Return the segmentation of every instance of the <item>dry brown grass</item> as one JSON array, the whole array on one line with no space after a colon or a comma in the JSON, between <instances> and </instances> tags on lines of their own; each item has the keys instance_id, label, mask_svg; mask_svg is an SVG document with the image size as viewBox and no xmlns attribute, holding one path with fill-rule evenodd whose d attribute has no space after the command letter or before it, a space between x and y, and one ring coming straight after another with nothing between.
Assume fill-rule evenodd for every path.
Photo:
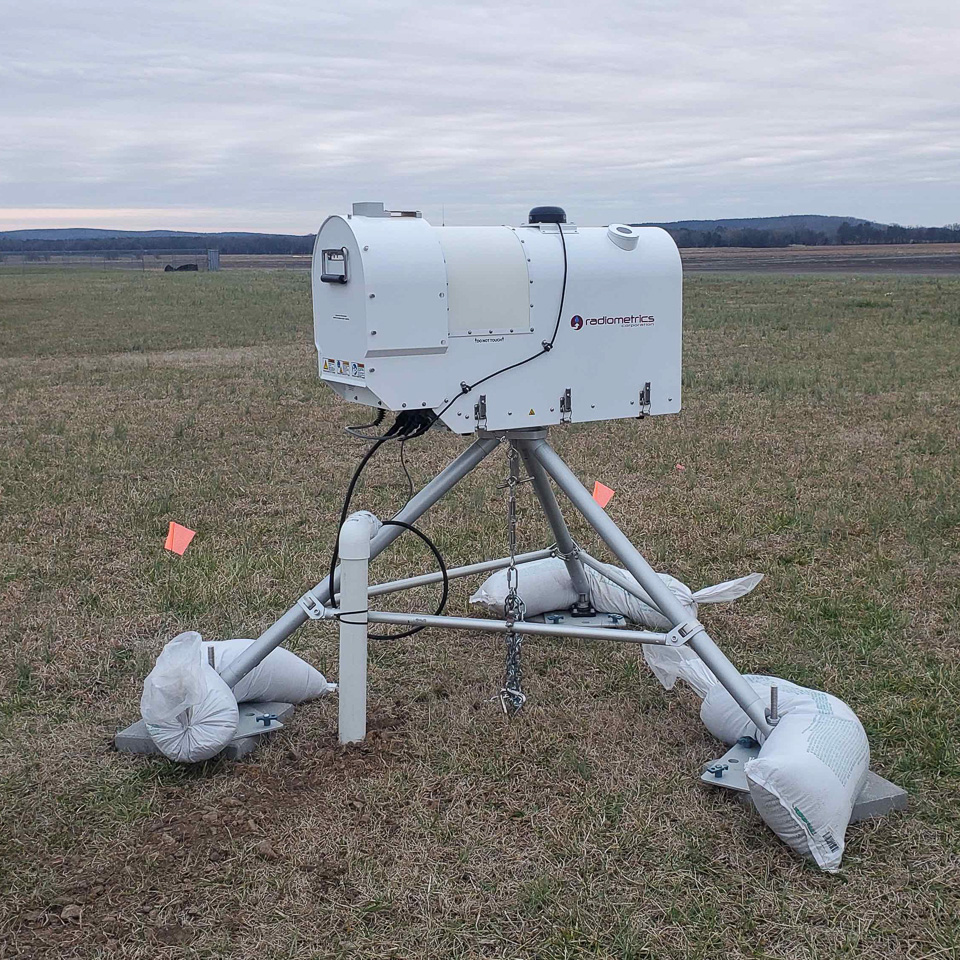
<instances>
[{"instance_id":1,"label":"dry brown grass","mask_svg":"<svg viewBox=\"0 0 960 960\"><path fill-rule=\"evenodd\" d=\"M696 586L757 569L768 577L749 599L702 612L713 634L742 669L768 671L832 690L857 708L871 736L875 768L912 790L909 814L851 827L843 874L826 877L797 860L736 800L701 789L695 775L719 747L700 727L692 695L663 693L632 651L584 643L527 642L525 667L530 703L512 724L489 699L499 687L503 659L496 639L437 633L373 649L369 743L346 751L335 746L336 701L307 705L252 761L187 768L110 752L111 733L135 715L141 681L165 639L188 627L212 637L255 634L324 573L343 486L361 449L340 430L358 416L317 383L305 276L234 274L169 277L50 275L0 279L2 427L0 469L0 677L0 855L3 863L0 956L700 957L957 957L960 837L957 699L960 416L960 281L889 279L694 279L687 284L686 411L677 417L557 431L556 446L582 476L617 488L609 511L655 563ZM496 456L424 525L452 563L504 552L503 459ZM406 486L392 450L372 465L361 499L383 515L403 501ZM440 434L409 450L416 479L424 481L462 448L462 440ZM291 646L335 677L335 636L329 627L307 627ZM182 560L161 550L168 519L200 531ZM375 565L381 576L428 561L413 543ZM546 536L528 511L523 546L541 545ZM457 585L451 609L465 608L466 584Z\"/></svg>"}]
</instances>

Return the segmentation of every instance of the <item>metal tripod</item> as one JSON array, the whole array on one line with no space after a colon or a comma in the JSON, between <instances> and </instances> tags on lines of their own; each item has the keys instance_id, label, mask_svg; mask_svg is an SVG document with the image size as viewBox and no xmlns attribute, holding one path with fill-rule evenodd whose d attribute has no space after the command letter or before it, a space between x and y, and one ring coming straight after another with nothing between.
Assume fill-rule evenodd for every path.
<instances>
[{"instance_id":1,"label":"metal tripod","mask_svg":"<svg viewBox=\"0 0 960 960\"><path fill-rule=\"evenodd\" d=\"M404 532L401 526L384 526L371 538L368 514L353 514L340 530L340 564L333 580L340 595L331 598L326 578L305 594L234 661L221 675L231 688L308 619L340 619L340 741L362 740L366 732L366 656L368 623L432 626L477 632L496 632L520 636L543 635L691 647L765 736L772 729L765 715L766 704L711 639L703 625L689 613L548 443L546 428L480 434L476 441L406 503L393 519L413 524L505 440L523 461L556 543L556 548L472 564L446 571L450 579L514 566L553 555L562 557L578 595L577 606L589 607L589 586L583 565L597 566L597 561L578 547L568 530L550 480L554 482L640 585L640 589L625 579L618 583L638 598L656 607L673 625L668 633L626 629L500 620L386 612L368 609L370 598L442 580L439 572L368 586L367 565Z\"/></svg>"}]
</instances>

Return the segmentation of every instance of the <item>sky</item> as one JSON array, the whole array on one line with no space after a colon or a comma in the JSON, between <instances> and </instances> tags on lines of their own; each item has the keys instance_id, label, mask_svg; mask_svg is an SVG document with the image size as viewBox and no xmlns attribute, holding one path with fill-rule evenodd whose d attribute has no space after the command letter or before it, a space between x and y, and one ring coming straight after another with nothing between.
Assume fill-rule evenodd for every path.
<instances>
[{"instance_id":1,"label":"sky","mask_svg":"<svg viewBox=\"0 0 960 960\"><path fill-rule=\"evenodd\" d=\"M433 223L522 223L530 206L553 202L567 209L569 220L585 224L816 213L936 226L960 221L960 4L953 0L739 0L579 0L487 0L403 3L374 0L204 0L145 2L0 2L0 229L74 226L307 233L357 200L383 201L392 209L420 209Z\"/></svg>"}]
</instances>

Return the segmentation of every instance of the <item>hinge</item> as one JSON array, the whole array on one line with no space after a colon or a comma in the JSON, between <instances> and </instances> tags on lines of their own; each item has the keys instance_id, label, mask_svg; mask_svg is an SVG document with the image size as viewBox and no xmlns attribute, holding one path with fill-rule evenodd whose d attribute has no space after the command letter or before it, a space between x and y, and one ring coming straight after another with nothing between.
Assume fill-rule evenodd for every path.
<instances>
[{"instance_id":1,"label":"hinge","mask_svg":"<svg viewBox=\"0 0 960 960\"><path fill-rule=\"evenodd\" d=\"M639 398L640 402L640 411L637 419L642 419L650 413L651 399L651 382L646 382L643 388L640 392Z\"/></svg>"},{"instance_id":2,"label":"hinge","mask_svg":"<svg viewBox=\"0 0 960 960\"><path fill-rule=\"evenodd\" d=\"M480 396L474 407L474 411L477 428L484 429L487 425L487 419L486 398L484 394Z\"/></svg>"},{"instance_id":3,"label":"hinge","mask_svg":"<svg viewBox=\"0 0 960 960\"><path fill-rule=\"evenodd\" d=\"M571 422L572 416L572 405L571 388L566 388L560 400L561 423L567 423Z\"/></svg>"}]
</instances>

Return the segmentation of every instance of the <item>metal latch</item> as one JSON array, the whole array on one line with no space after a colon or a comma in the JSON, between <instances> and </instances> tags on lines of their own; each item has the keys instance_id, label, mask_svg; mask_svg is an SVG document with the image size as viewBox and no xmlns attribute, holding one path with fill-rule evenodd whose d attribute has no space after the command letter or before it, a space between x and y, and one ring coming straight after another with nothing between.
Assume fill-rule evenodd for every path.
<instances>
[{"instance_id":1,"label":"metal latch","mask_svg":"<svg viewBox=\"0 0 960 960\"><path fill-rule=\"evenodd\" d=\"M650 413L651 399L651 384L648 380L640 392L639 398L640 404L640 411L637 419L642 419Z\"/></svg>"},{"instance_id":2,"label":"metal latch","mask_svg":"<svg viewBox=\"0 0 960 960\"><path fill-rule=\"evenodd\" d=\"M486 396L481 394L474 407L474 412L477 428L486 428L487 424L487 413Z\"/></svg>"},{"instance_id":3,"label":"metal latch","mask_svg":"<svg viewBox=\"0 0 960 960\"><path fill-rule=\"evenodd\" d=\"M670 646L677 646L685 644L692 638L698 634L705 631L704 625L697 620L693 619L680 624L676 626L665 635L665 645Z\"/></svg>"},{"instance_id":4,"label":"metal latch","mask_svg":"<svg viewBox=\"0 0 960 960\"><path fill-rule=\"evenodd\" d=\"M572 401L571 388L566 388L560 400L561 423L567 423L571 422L572 416Z\"/></svg>"}]
</instances>

